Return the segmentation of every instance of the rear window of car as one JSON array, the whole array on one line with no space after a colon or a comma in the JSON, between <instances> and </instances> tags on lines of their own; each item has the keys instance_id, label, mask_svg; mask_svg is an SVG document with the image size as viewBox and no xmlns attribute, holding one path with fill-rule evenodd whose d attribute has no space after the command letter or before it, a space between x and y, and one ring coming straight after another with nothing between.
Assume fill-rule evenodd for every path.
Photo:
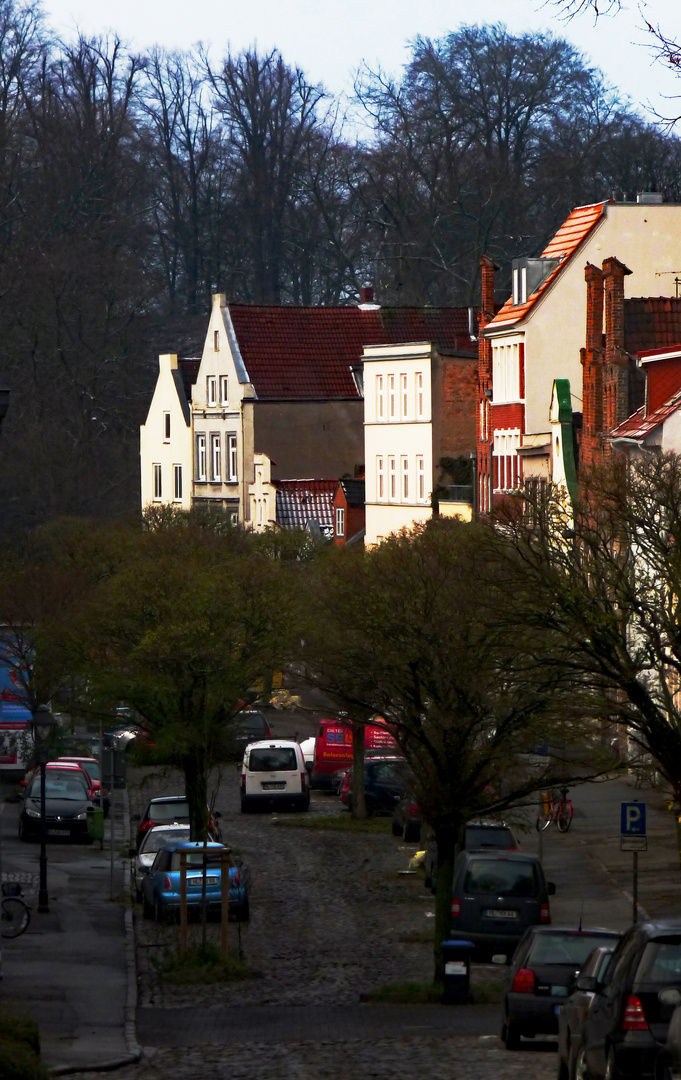
<instances>
[{"instance_id":1,"label":"rear window of car","mask_svg":"<svg viewBox=\"0 0 681 1080\"><path fill-rule=\"evenodd\" d=\"M535 935L527 957L527 963L532 962L536 964L564 964L572 966L577 965L581 967L586 961L592 951L599 946L613 946L615 939L607 935L577 933L544 933Z\"/></svg>"},{"instance_id":2,"label":"rear window of car","mask_svg":"<svg viewBox=\"0 0 681 1080\"><path fill-rule=\"evenodd\" d=\"M163 832L158 832L151 831L147 834L140 850L145 853L149 853L158 851L166 844L171 842L185 839L189 839L189 828L184 829L170 830L163 830Z\"/></svg>"},{"instance_id":3,"label":"rear window of car","mask_svg":"<svg viewBox=\"0 0 681 1080\"><path fill-rule=\"evenodd\" d=\"M502 826L497 827L491 826L469 826L465 829L465 846L468 850L487 847L498 849L508 850L516 847L515 839L510 829Z\"/></svg>"},{"instance_id":4,"label":"rear window of car","mask_svg":"<svg viewBox=\"0 0 681 1080\"><path fill-rule=\"evenodd\" d=\"M89 760L80 762L74 761L71 759L74 765L86 771L88 775L91 779L97 780L101 780L101 774L99 764L98 762ZM67 762L70 759L66 759Z\"/></svg>"},{"instance_id":5,"label":"rear window of car","mask_svg":"<svg viewBox=\"0 0 681 1080\"><path fill-rule=\"evenodd\" d=\"M539 891L539 880L535 864L528 861L499 861L487 859L474 860L469 863L463 887L465 893L480 894L494 893L507 896L536 896Z\"/></svg>"},{"instance_id":6,"label":"rear window of car","mask_svg":"<svg viewBox=\"0 0 681 1080\"><path fill-rule=\"evenodd\" d=\"M237 734L249 734L253 732L260 732L265 733L268 729L268 725L266 719L258 712L242 713L234 720L234 729Z\"/></svg>"},{"instance_id":7,"label":"rear window of car","mask_svg":"<svg viewBox=\"0 0 681 1080\"><path fill-rule=\"evenodd\" d=\"M176 820L187 819L189 818L188 804L186 800L179 800L171 802L155 802L150 805L148 814L148 818L159 823L171 823Z\"/></svg>"},{"instance_id":8,"label":"rear window of car","mask_svg":"<svg viewBox=\"0 0 681 1080\"><path fill-rule=\"evenodd\" d=\"M646 943L636 974L634 989L646 984L652 984L656 986L677 985L681 982L681 936L676 938L656 939Z\"/></svg>"},{"instance_id":9,"label":"rear window of car","mask_svg":"<svg viewBox=\"0 0 681 1080\"><path fill-rule=\"evenodd\" d=\"M297 767L296 754L293 748L280 747L252 748L249 758L249 769L255 772L296 771Z\"/></svg>"},{"instance_id":10,"label":"rear window of car","mask_svg":"<svg viewBox=\"0 0 681 1080\"><path fill-rule=\"evenodd\" d=\"M204 854L202 850L187 852L187 866L191 869L200 869L204 864ZM222 855L220 851L212 850L208 850L205 855L205 864L211 867L220 866ZM181 854L178 850L172 853L170 870L175 871L180 871Z\"/></svg>"}]
</instances>

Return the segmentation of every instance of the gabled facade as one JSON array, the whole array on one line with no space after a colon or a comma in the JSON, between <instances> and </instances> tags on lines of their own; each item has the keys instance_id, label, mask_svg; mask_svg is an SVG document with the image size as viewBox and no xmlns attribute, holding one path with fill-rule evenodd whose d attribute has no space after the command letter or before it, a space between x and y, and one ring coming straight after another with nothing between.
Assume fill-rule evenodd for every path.
<instances>
[{"instance_id":1,"label":"gabled facade","mask_svg":"<svg viewBox=\"0 0 681 1080\"><path fill-rule=\"evenodd\" d=\"M141 429L141 492L142 506L170 503L184 509L190 508L192 497L192 437L191 390L198 366L196 361L179 362L176 354L167 354L159 356L159 373L146 422Z\"/></svg>"},{"instance_id":2,"label":"gabled facade","mask_svg":"<svg viewBox=\"0 0 681 1080\"><path fill-rule=\"evenodd\" d=\"M342 478L337 484L333 499L334 529L334 543L338 546L342 546L352 541L363 540L365 528L365 479L361 478Z\"/></svg>"},{"instance_id":3,"label":"gabled facade","mask_svg":"<svg viewBox=\"0 0 681 1080\"><path fill-rule=\"evenodd\" d=\"M657 450L661 452L681 453L681 344L673 348L646 351L639 356L646 375L646 393L644 405L609 433L609 442L612 447L633 457L644 451Z\"/></svg>"},{"instance_id":4,"label":"gabled facade","mask_svg":"<svg viewBox=\"0 0 681 1080\"><path fill-rule=\"evenodd\" d=\"M643 201L633 204L606 202L578 208L569 216L538 259L517 259L513 266L513 293L495 316L494 311L494 265L483 258L483 309L479 349L478 467L480 509L487 510L493 502L524 484L524 464L531 456L524 449L545 447L544 457L551 457L549 409L555 379L567 380L571 388L573 413L582 413L581 398L584 332L587 316L587 297L584 287L584 263L596 268L608 252L618 252L609 273L614 288L621 288L623 298L635 291L637 295L651 295L668 281L670 285L681 239L681 207ZM583 439L594 436L600 420L595 416L592 432L585 410ZM587 353L599 349L601 339L587 342ZM636 268L631 279L627 267Z\"/></svg>"}]
</instances>

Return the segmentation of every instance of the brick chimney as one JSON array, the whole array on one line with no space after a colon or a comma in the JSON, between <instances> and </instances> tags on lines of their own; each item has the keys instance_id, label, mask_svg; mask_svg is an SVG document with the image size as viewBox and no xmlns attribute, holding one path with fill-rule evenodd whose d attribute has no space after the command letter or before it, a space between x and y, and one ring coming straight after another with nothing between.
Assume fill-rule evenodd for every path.
<instances>
[{"instance_id":1,"label":"brick chimney","mask_svg":"<svg viewBox=\"0 0 681 1080\"><path fill-rule=\"evenodd\" d=\"M582 381L583 417L580 450L580 476L594 466L600 458L601 436L603 429L604 405L604 376L605 354L603 346L603 271L588 262L585 268L586 292L586 347L579 352L583 369Z\"/></svg>"},{"instance_id":2,"label":"brick chimney","mask_svg":"<svg viewBox=\"0 0 681 1080\"><path fill-rule=\"evenodd\" d=\"M631 271L623 264L612 256L602 262L605 296L605 331L606 341L604 395L604 431L608 431L629 416L632 411L629 388L629 379L632 362L624 347L625 340L624 323L624 277L630 275Z\"/></svg>"},{"instance_id":3,"label":"brick chimney","mask_svg":"<svg viewBox=\"0 0 681 1080\"><path fill-rule=\"evenodd\" d=\"M366 304L373 303L374 299L374 294L373 287L369 285L365 285L360 288L360 304Z\"/></svg>"},{"instance_id":4,"label":"brick chimney","mask_svg":"<svg viewBox=\"0 0 681 1080\"><path fill-rule=\"evenodd\" d=\"M477 474L478 482L477 505L482 513L489 511L491 498L490 467L491 456L490 447L492 436L490 421L490 401L492 393L492 344L483 334L484 327L493 319L495 312L494 294L495 272L498 269L490 258L484 255L480 259L482 288L481 307L478 328L478 379L479 403L477 421Z\"/></svg>"}]
</instances>

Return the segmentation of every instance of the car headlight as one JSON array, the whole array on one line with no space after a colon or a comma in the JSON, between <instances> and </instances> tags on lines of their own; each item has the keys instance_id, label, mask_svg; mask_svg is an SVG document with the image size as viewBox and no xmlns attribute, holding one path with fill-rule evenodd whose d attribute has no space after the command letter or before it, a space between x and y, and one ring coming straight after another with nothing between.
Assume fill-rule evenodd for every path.
<instances>
[{"instance_id":1,"label":"car headlight","mask_svg":"<svg viewBox=\"0 0 681 1080\"><path fill-rule=\"evenodd\" d=\"M87 820L87 812L82 812L76 816L75 820L81 821L83 820Z\"/></svg>"},{"instance_id":2,"label":"car headlight","mask_svg":"<svg viewBox=\"0 0 681 1080\"><path fill-rule=\"evenodd\" d=\"M27 816L33 818L40 818L40 811L34 809L26 805L25 810Z\"/></svg>"}]
</instances>

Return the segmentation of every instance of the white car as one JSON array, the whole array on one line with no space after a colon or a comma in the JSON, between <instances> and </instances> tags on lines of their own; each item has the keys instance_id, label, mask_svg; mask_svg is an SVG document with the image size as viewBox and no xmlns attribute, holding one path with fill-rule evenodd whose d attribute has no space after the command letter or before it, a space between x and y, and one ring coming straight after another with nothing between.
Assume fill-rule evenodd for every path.
<instances>
[{"instance_id":1,"label":"white car","mask_svg":"<svg viewBox=\"0 0 681 1080\"><path fill-rule=\"evenodd\" d=\"M175 824L159 825L152 828L145 834L133 863L133 872L135 895L138 902L142 902L142 880L147 870L151 867L158 851L168 842L190 840L190 828L188 824Z\"/></svg>"},{"instance_id":2,"label":"white car","mask_svg":"<svg viewBox=\"0 0 681 1080\"><path fill-rule=\"evenodd\" d=\"M312 771L316 742L316 737L312 736L300 742L300 746L308 772Z\"/></svg>"},{"instance_id":3,"label":"white car","mask_svg":"<svg viewBox=\"0 0 681 1080\"><path fill-rule=\"evenodd\" d=\"M253 742L246 747L242 765L241 782L241 809L243 813L260 806L264 809L289 807L307 811L310 804L310 781L301 747L297 742L290 740L271 740Z\"/></svg>"}]
</instances>

